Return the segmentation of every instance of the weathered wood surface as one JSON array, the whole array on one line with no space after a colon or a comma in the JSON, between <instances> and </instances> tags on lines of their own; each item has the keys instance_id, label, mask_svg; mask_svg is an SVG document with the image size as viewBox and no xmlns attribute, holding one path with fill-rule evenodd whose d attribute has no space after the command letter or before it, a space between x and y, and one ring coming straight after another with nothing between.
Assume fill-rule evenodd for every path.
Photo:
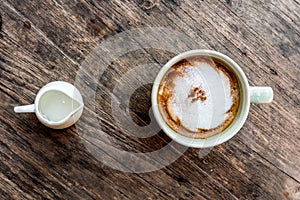
<instances>
[{"instance_id":1,"label":"weathered wood surface","mask_svg":"<svg viewBox=\"0 0 300 200\"><path fill-rule=\"evenodd\" d=\"M0 42L0 90L1 107L0 124L0 199L189 199L300 199L300 66L300 2L296 0L251 1L241 0L234 1L216 0L209 1L173 0L98 1L94 0L81 1L67 0L35 1L1 0L0 5ZM96 86L96 94L94 103L95 109L86 108L81 120L82 127L74 126L68 129L58 131L49 129L41 125L33 114L15 114L12 109L15 105L32 103L39 88L52 80L63 80L73 83L83 62L98 44L124 31L142 27L165 27L185 34L194 40L194 44L182 41L177 44L178 51L196 47L212 49L222 52L233 58L243 68L251 85L270 85L274 90L274 103L267 105L252 105L247 121L239 133L229 141L210 150L209 155L199 158L199 150L190 148L179 158L171 164L159 170L146 173L134 173L124 172L111 168L89 152L84 144L86 140L81 128L94 128L89 122L91 114L96 115L104 135L115 148L133 152L151 152L166 146L171 140L161 131L155 136L143 139L128 135L115 123L112 113L111 102L114 88L124 75L140 63L155 63L159 66L150 70L149 74L153 79L161 66L176 54L158 49L141 49L121 56L108 66ZM149 116L151 83L138 89L132 96L129 107L133 120L140 125L150 124ZM114 158L103 149L99 153ZM102 142L95 139L96 146ZM117 100L122 104L122 99Z\"/></svg>"}]
</instances>

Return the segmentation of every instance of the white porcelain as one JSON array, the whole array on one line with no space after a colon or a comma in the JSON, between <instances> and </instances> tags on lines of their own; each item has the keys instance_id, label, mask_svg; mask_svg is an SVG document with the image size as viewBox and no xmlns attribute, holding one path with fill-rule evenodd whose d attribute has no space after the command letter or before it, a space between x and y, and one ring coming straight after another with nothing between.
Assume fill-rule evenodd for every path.
<instances>
[{"instance_id":1,"label":"white porcelain","mask_svg":"<svg viewBox=\"0 0 300 200\"><path fill-rule=\"evenodd\" d=\"M248 115L250 107L250 102L255 103L270 103L273 99L273 92L272 88L268 87L250 87L247 79L243 71L236 62L227 56L221 53L215 51L209 50L193 50L186 52L182 53L176 56L166 63L159 72L155 80L153 85L151 98L152 103L152 107L155 118L160 126L167 135L172 139L183 145L196 148L206 148L215 146L227 141L235 135L242 127ZM210 137L206 139L200 139L190 138L179 134L169 127L164 120L161 115L158 107L157 98L158 89L161 81L164 75L167 71L172 66L179 61L185 58L198 55L209 56L215 57L220 59L226 63L233 71L236 75L239 81L241 90L240 99L240 104L238 112L235 118L231 124L222 132L214 136Z\"/></svg>"},{"instance_id":2,"label":"white porcelain","mask_svg":"<svg viewBox=\"0 0 300 200\"><path fill-rule=\"evenodd\" d=\"M62 81L55 81L49 83L40 89L36 96L34 103L35 104L14 107L14 111L17 113L29 113L34 112L41 123L42 123L48 127L55 129L63 129L68 127L76 123L80 117L83 111L84 106L82 97L78 89L73 86L72 84ZM75 101L80 105L76 108L72 109L72 110L67 116L62 119L57 121L53 121L48 119L43 116L39 109L39 106L41 97L49 91L53 91L60 92L71 98L75 103Z\"/></svg>"}]
</instances>

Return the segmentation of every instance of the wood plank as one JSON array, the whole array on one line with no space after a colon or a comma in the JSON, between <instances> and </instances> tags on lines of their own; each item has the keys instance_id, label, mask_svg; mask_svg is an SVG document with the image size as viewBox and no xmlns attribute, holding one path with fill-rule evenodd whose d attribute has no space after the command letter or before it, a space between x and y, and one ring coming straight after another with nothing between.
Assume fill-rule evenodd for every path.
<instances>
[{"instance_id":1,"label":"wood plank","mask_svg":"<svg viewBox=\"0 0 300 200\"><path fill-rule=\"evenodd\" d=\"M1 183L0 197L5 198L12 195L16 198L35 199L41 196L52 199L62 197L92 199L112 198L121 199L143 197L152 199L156 198L235 199L284 199L297 197L300 177L298 172L300 167L299 158L299 108L299 53L299 3L295 1L262 2L242 2L241 7L235 7L234 2L228 3L224 1L160 1L150 4L145 1L57 1L39 2L10 0L0 4L2 20L1 54L1 99L5 103L0 107L4 111L0 118L1 128ZM31 103L37 90L47 82L58 79L73 82L80 64L94 47L106 38L128 29L143 26L167 27L185 33L194 39L200 48L210 48L223 52L236 60L246 72L251 85L271 85L275 93L274 103L267 105L252 105L248 120L238 135L228 142L215 148L203 159L198 158L198 150L190 149L180 158L166 168L153 172L142 174L123 173L110 168L90 155L83 143L87 142L83 136L78 133L79 127L61 131L54 131L41 126L33 115L14 115L11 105L19 103ZM129 136L119 128L113 117L111 109L111 100L114 88L123 75L141 62L148 63L152 62L162 66L174 53L151 49L136 51L122 56L109 66L97 86L96 101L102 104L96 104L96 110L100 124L113 147L134 152L150 152L161 148L169 143L170 139L162 132L153 137L145 139ZM151 84L139 88L142 95L137 94L131 101L133 118L140 126L149 124L148 112L150 105L149 97L151 90ZM82 117L88 128L94 128L88 121L88 117L94 110L87 109ZM119 158L103 149L100 153L114 160ZM193 44L181 42L178 46L184 49L193 47ZM159 66L149 74L154 78ZM129 82L128 90L136 86ZM93 141L96 146L104 141ZM122 103L122 97L117 100ZM126 89L122 95L126 95Z\"/></svg>"},{"instance_id":2,"label":"wood plank","mask_svg":"<svg viewBox=\"0 0 300 200\"><path fill-rule=\"evenodd\" d=\"M27 122L25 121L19 125L25 125L26 123L30 123L30 122L28 122L28 120L32 121L35 118L31 117L29 119L27 119ZM10 66L4 66L4 69L7 69L10 70L10 68L9 68ZM53 182L57 181L58 178L55 179L55 180L51 180ZM137 191L133 191L135 195L137 195ZM28 138L28 141L31 141L32 140L32 138ZM33 67L34 68L30 67L30 69L35 69L35 70L38 70ZM22 117L21 119L22 119L23 122L24 118L22 116L19 116ZM23 138L26 142L27 138ZM26 157L26 159L29 159L29 156ZM70 193L71 196L73 194L74 195L74 193ZM124 182L122 182L122 186L123 184L126 185L126 184L124 184ZM29 93L27 91L23 93ZM37 123L37 120L35 120L35 123ZM37 145L36 148L40 148ZM47 186L43 186L43 187L47 188ZM35 195L41 195L41 193ZM61 194L61 195L67 195L67 194ZM37 126L34 127L36 130ZM194 194L195 197L198 195ZM49 146L51 146L50 144L49 146L47 145L49 149ZM16 152L18 152L20 153L20 150ZM33 168L33 166L31 166L30 168ZM36 190L39 190L39 188L37 188ZM55 191L56 193L58 193L58 191ZM65 191L62 191L62 193L64 193ZM21 60L21 58L18 59L18 60ZM11 94L13 91L10 91ZM15 145L14 143L10 144L13 145L13 144ZM5 55L10 56L8 54ZM45 130L43 129L43 133ZM154 193L154 195L158 195ZM111 185L112 183L108 184ZM41 132L41 131L38 131L38 132ZM139 183L139 186L141 183ZM215 190L214 188L212 189ZM6 112L5 114L7 114ZM65 173L67 173L66 171ZM77 174L77 176L79 175ZM24 176L23 178L25 178ZM70 185L70 183L68 185ZM40 187L42 187L41 185ZM149 187L148 185L147 187ZM216 191L218 191L217 189ZM35 144L38 145L38 144ZM45 153L46 151L44 152ZM58 187L58 186L55 186ZM216 187L216 186L213 186ZM128 189L128 188L125 188ZM91 194L88 194L91 195ZM27 63L27 61L26 62ZM44 160L42 159L42 160ZM160 189L160 190L162 190ZM167 194L165 193L165 194ZM38 31L37 31L38 32ZM39 63L40 64L40 63ZM17 65L17 64L16 64ZM20 66L19 66L20 67ZM11 111L10 111L11 112ZM12 113L11 113L12 114ZM23 119L22 118L23 118ZM26 119L26 118L25 119ZM28 147L27 148L28 148ZM16 150L15 150L16 151ZM39 154L39 153L38 153ZM49 155L48 155L49 156ZM20 167L20 166L19 166ZM66 176L66 175L65 175ZM135 178L136 179L136 178ZM48 180L47 180L48 181ZM49 181L50 182L50 181ZM131 184L132 185L132 184ZM213 194L213 193L212 193ZM50 194L49 195L50 195ZM53 194L52 194L53 195ZM204 194L205 195L205 194ZM225 195L226 196L226 195ZM36 196L35 196L36 197ZM200 196L199 197L200 197Z\"/></svg>"}]
</instances>

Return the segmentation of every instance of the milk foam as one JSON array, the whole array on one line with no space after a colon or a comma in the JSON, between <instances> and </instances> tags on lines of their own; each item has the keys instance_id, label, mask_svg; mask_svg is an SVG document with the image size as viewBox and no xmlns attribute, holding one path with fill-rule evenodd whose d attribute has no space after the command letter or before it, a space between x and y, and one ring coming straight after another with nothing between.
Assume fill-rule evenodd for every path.
<instances>
[{"instance_id":1,"label":"milk foam","mask_svg":"<svg viewBox=\"0 0 300 200\"><path fill-rule=\"evenodd\" d=\"M231 107L233 103L230 91L231 91L230 80L222 70L218 70L206 63L196 62L191 66L185 66L182 75L177 77L173 80L174 88L173 86L172 96L168 99L167 108L170 115L173 120L179 119L182 126L191 131L197 132L201 129L210 129L215 128L224 123L231 113L227 112ZM196 98L192 91L199 91L200 89L203 98Z\"/></svg>"}]
</instances>

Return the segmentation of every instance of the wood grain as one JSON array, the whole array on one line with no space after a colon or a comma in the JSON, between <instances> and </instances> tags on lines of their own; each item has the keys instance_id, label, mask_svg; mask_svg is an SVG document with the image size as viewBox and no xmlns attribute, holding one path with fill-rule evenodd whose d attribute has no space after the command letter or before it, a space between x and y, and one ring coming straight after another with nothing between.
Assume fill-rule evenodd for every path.
<instances>
[{"instance_id":1,"label":"wood grain","mask_svg":"<svg viewBox=\"0 0 300 200\"><path fill-rule=\"evenodd\" d=\"M300 70L299 66L300 40L300 2L296 0L250 1L239 1L143 0L123 1L69 0L29 1L5 0L0 2L0 91L1 106L0 125L0 199L7 199L191 199L300 199L300 138L299 134L300 106ZM251 85L268 85L274 89L274 101L267 105L252 105L245 125L233 139L210 150L207 156L199 158L199 150L190 148L179 158L171 164L159 170L146 173L132 173L119 171L111 168L88 151L86 144L88 140L82 133L84 129L97 130L97 126L91 125L91 116L95 116L101 128L102 138L91 141L96 146L108 141L112 147L133 153L157 151L172 142L161 130L157 135L147 138L140 138L130 135L131 130L121 129L113 116L111 101L115 97L114 89L126 74L142 63L155 63L147 75L154 80L157 70L176 54L160 49L140 49L119 57L109 64L95 86L86 81L85 87L96 89L95 110L87 106L79 124L64 130L51 130L41 125L33 114L16 115L13 111L13 106L32 103L39 88L53 80L75 81L83 62L92 50L102 42L127 30L146 27L165 27L185 34L196 42L178 41L178 52L193 48L205 48L217 50L233 58L244 70ZM134 86L133 80L137 77L132 73L127 83L127 90L118 93L117 99L119 104L129 111L134 122L142 127L152 122L148 112L151 106L150 97L152 84L141 85L131 97L127 108L123 99ZM119 165L125 164L118 157L105 149L96 149L103 158L111 159ZM173 152L166 153L166 157L178 153L183 147L179 145L173 145ZM152 162L143 162L144 167L151 166ZM158 163L164 160L153 160Z\"/></svg>"}]
</instances>

